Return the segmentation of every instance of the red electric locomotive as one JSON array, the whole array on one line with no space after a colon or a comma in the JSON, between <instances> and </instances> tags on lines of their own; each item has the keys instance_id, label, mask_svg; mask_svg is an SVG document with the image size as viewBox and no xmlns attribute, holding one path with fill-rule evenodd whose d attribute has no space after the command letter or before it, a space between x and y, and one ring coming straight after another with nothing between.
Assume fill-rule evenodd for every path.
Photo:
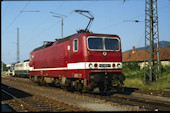
<instances>
[{"instance_id":1,"label":"red electric locomotive","mask_svg":"<svg viewBox=\"0 0 170 113\"><path fill-rule=\"evenodd\" d=\"M122 85L125 78L122 72L122 64L121 43L120 38L116 35L101 34L85 33L78 33L71 36L67 37L63 39L59 39L54 42L48 42L42 46L32 51L30 55L30 78L36 82L42 83L53 83L56 85L64 86L67 88L74 88L80 91L83 89L93 90L94 88L99 87L100 91L110 90L113 86L118 85Z\"/></svg>"},{"instance_id":2,"label":"red electric locomotive","mask_svg":"<svg viewBox=\"0 0 170 113\"><path fill-rule=\"evenodd\" d=\"M124 79L125 81L125 77L122 71L122 61L121 46L121 42L119 36L115 35L103 34L97 34L89 32L88 28L90 24L94 18L93 17L85 16L91 19L88 25L85 30L81 30L75 34L62 39L58 39L54 42L47 42L42 46L33 50L30 55L30 79L41 84L52 83L57 86L65 87L68 89L75 89L79 91L86 90L91 91L98 86L101 92L109 90L113 88L113 86L122 86ZM87 13L92 16L89 11L79 10L74 10L82 15L82 12Z\"/></svg>"}]
</instances>

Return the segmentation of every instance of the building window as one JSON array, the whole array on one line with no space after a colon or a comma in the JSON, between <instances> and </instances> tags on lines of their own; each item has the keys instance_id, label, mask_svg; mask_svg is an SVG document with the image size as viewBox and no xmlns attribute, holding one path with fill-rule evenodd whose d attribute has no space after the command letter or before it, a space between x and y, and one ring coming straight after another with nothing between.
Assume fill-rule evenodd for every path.
<instances>
[{"instance_id":1,"label":"building window","mask_svg":"<svg viewBox=\"0 0 170 113\"><path fill-rule=\"evenodd\" d=\"M77 52L78 50L78 39L74 39L73 42L73 52Z\"/></svg>"}]
</instances>

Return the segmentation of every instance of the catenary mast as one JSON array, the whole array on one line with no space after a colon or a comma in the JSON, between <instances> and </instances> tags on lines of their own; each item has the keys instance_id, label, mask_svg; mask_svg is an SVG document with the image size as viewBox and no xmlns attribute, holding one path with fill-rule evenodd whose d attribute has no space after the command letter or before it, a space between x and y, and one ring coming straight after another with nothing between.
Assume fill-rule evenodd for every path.
<instances>
[{"instance_id":1,"label":"catenary mast","mask_svg":"<svg viewBox=\"0 0 170 113\"><path fill-rule=\"evenodd\" d=\"M157 0L145 0L145 58L144 75L144 79L147 84L151 83L152 82L157 81L157 79L161 76L160 67L160 61L159 50L160 52L159 39L158 22L157 2Z\"/></svg>"}]
</instances>

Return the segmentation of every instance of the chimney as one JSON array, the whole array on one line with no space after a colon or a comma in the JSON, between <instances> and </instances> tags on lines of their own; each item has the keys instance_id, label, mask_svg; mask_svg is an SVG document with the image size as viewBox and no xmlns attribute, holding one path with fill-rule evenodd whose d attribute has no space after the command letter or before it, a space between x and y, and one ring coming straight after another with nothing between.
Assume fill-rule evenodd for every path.
<instances>
[{"instance_id":1,"label":"chimney","mask_svg":"<svg viewBox=\"0 0 170 113\"><path fill-rule=\"evenodd\" d=\"M133 46L132 51L132 53L135 53L136 49L135 51L135 46Z\"/></svg>"}]
</instances>

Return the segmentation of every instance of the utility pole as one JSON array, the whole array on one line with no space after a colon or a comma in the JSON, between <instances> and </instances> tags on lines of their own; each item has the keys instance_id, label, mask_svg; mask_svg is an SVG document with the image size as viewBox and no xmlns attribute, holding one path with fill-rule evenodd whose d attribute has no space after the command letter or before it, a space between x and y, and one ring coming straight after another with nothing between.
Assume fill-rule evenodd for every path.
<instances>
[{"instance_id":1,"label":"utility pole","mask_svg":"<svg viewBox=\"0 0 170 113\"><path fill-rule=\"evenodd\" d=\"M52 12L49 12L56 15L53 15L53 17L61 18L61 38L63 38L63 17L67 17L67 16L60 14ZM56 16L57 15L55 14L59 15L61 16Z\"/></svg>"},{"instance_id":2,"label":"utility pole","mask_svg":"<svg viewBox=\"0 0 170 113\"><path fill-rule=\"evenodd\" d=\"M17 62L21 61L20 60L19 53L19 28L17 28Z\"/></svg>"},{"instance_id":3,"label":"utility pole","mask_svg":"<svg viewBox=\"0 0 170 113\"><path fill-rule=\"evenodd\" d=\"M161 77L160 66L160 61L159 50L160 52L159 39L158 22L157 2L157 1L158 0L145 0L145 58L144 75L144 79L146 83L146 84L150 84L152 82L157 81L158 78ZM156 45L153 44L156 43Z\"/></svg>"},{"instance_id":4,"label":"utility pole","mask_svg":"<svg viewBox=\"0 0 170 113\"><path fill-rule=\"evenodd\" d=\"M61 18L62 19L61 22L62 20L61 25L61 38L63 38L63 17L61 16L57 16L53 15L53 17Z\"/></svg>"},{"instance_id":5,"label":"utility pole","mask_svg":"<svg viewBox=\"0 0 170 113\"><path fill-rule=\"evenodd\" d=\"M1 59L1 76L3 73L3 63Z\"/></svg>"}]
</instances>

